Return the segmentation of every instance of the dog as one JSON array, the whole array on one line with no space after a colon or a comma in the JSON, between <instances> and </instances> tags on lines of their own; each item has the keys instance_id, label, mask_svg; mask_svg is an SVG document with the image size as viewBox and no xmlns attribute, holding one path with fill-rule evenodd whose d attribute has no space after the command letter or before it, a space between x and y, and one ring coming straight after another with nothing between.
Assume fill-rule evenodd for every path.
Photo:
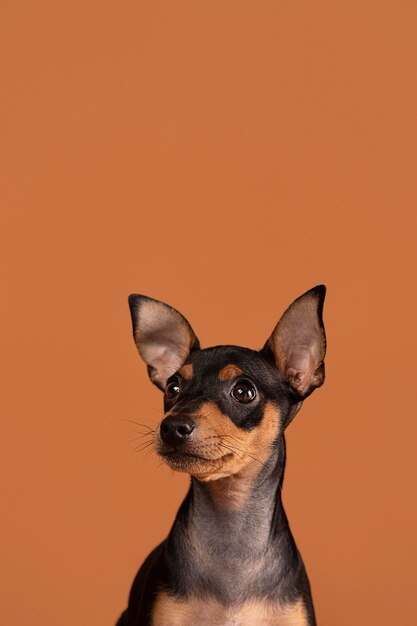
<instances>
[{"instance_id":1,"label":"dog","mask_svg":"<svg viewBox=\"0 0 417 626\"><path fill-rule=\"evenodd\" d=\"M191 486L166 540L153 550L141 567L132 585L127 608L116 626L312 626L316 624L310 585L302 559L294 541L281 500L281 493L286 453L284 431L312 391L324 383L326 339L322 316L326 287L318 285L297 298L285 312L261 351L228 345L202 349L188 321L177 310L162 302L142 295L130 295L129 300L135 342L140 355L147 365L150 380L164 392L164 416L157 431L151 431L152 444L171 469L191 474Z\"/></svg>"}]
</instances>

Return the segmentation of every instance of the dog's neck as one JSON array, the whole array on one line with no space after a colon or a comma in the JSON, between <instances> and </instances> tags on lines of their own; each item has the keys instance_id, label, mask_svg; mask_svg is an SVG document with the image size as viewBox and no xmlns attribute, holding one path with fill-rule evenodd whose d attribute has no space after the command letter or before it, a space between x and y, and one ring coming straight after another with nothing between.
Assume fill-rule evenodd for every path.
<instances>
[{"instance_id":1,"label":"dog's neck","mask_svg":"<svg viewBox=\"0 0 417 626\"><path fill-rule=\"evenodd\" d=\"M281 486L285 464L285 441L282 435L275 451L253 478L244 474L204 483L193 478L190 490L179 512L168 542L168 549L172 551L173 562L177 562L183 571L187 589L193 586L197 594L203 590L215 586L215 593L228 603L244 596L248 589L265 588L268 578L277 582L280 577L279 568L287 568L294 560L294 542L290 532L281 499Z\"/></svg>"}]
</instances>

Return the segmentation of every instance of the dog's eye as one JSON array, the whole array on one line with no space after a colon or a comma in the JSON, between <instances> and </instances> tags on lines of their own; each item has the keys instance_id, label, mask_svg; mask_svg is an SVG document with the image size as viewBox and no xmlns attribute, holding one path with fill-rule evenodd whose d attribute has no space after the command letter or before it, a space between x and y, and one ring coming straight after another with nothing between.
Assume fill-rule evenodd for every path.
<instances>
[{"instance_id":1,"label":"dog's eye","mask_svg":"<svg viewBox=\"0 0 417 626\"><path fill-rule=\"evenodd\" d=\"M167 386L165 390L165 394L168 399L172 399L176 397L179 393L180 389L179 380L177 379L172 381L167 385Z\"/></svg>"},{"instance_id":2,"label":"dog's eye","mask_svg":"<svg viewBox=\"0 0 417 626\"><path fill-rule=\"evenodd\" d=\"M241 380L234 385L231 390L231 394L234 399L242 403L248 403L254 400L256 396L256 390L253 384L249 381L245 380Z\"/></svg>"}]
</instances>

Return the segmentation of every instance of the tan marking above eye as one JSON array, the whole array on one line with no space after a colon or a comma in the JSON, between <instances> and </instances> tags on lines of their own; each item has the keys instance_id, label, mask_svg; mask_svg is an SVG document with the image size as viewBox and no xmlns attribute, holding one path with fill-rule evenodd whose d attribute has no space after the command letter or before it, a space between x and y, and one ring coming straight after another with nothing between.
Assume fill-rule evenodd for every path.
<instances>
[{"instance_id":1,"label":"tan marking above eye","mask_svg":"<svg viewBox=\"0 0 417 626\"><path fill-rule=\"evenodd\" d=\"M190 363L184 365L180 368L179 373L182 377L182 378L186 380L190 380L192 378L193 374L193 365Z\"/></svg>"},{"instance_id":2,"label":"tan marking above eye","mask_svg":"<svg viewBox=\"0 0 417 626\"><path fill-rule=\"evenodd\" d=\"M220 370L218 377L221 381L226 381L234 378L241 375L243 373L241 369L236 365L232 364L228 364Z\"/></svg>"}]
</instances>

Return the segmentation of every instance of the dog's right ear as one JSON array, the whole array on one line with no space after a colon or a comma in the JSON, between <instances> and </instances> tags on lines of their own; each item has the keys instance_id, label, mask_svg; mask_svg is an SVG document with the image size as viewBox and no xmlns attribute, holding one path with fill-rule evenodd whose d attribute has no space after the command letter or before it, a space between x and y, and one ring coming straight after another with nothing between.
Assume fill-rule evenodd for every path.
<instances>
[{"instance_id":1,"label":"dog's right ear","mask_svg":"<svg viewBox=\"0 0 417 626\"><path fill-rule=\"evenodd\" d=\"M296 299L284 313L264 347L264 349L273 353L277 368L282 378L297 395L302 399L306 398L314 389L322 385L324 381L324 359L326 351L326 339L322 316L323 307L326 291L325 285L318 285Z\"/></svg>"},{"instance_id":2,"label":"dog's right ear","mask_svg":"<svg viewBox=\"0 0 417 626\"><path fill-rule=\"evenodd\" d=\"M139 354L148 366L148 373L152 382L162 390L165 390L167 379L181 367L187 359L191 351L200 347L199 342L189 323L177 310L162 302L142 295L132 294L129 298L129 304L132 320L134 338Z\"/></svg>"}]
</instances>

